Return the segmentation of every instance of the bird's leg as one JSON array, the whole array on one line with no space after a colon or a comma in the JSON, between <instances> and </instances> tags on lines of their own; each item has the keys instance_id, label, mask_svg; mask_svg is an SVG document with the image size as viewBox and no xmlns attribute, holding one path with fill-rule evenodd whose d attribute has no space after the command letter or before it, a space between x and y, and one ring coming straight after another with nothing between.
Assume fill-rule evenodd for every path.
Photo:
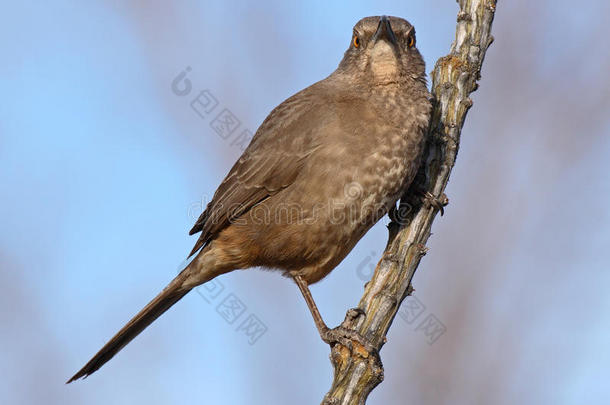
<instances>
[{"instance_id":1,"label":"bird's leg","mask_svg":"<svg viewBox=\"0 0 610 405\"><path fill-rule=\"evenodd\" d=\"M326 343L332 346L336 343L340 343L347 347L351 347L351 341L355 341L361 344L368 352L375 352L374 346L357 332L351 329L340 326L330 330L323 320L311 293L307 283L300 275L292 275L304 298L309 308L322 340ZM359 308L350 310L352 317L363 315L364 311Z\"/></svg>"},{"instance_id":2,"label":"bird's leg","mask_svg":"<svg viewBox=\"0 0 610 405\"><path fill-rule=\"evenodd\" d=\"M323 320L321 315L310 291L307 283L301 276L297 275L293 275L293 279L294 279L302 294L309 308L314 320L314 322L319 332L322 339L327 343L329 343L325 339L328 335L329 329Z\"/></svg>"}]
</instances>

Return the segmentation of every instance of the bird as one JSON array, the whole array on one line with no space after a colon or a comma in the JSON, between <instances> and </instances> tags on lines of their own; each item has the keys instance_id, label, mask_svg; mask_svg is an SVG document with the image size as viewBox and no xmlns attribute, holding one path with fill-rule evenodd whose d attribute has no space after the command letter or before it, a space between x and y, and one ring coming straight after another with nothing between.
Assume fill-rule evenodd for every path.
<instances>
[{"instance_id":1,"label":"bird","mask_svg":"<svg viewBox=\"0 0 610 405\"><path fill-rule=\"evenodd\" d=\"M190 235L200 234L189 256L192 260L157 296L136 315L80 370L67 383L89 376L96 371L148 326L195 287L233 270L259 267L278 270L296 283L308 306L322 340L330 342L333 330L326 327L308 287L324 278L341 262L368 230L392 209L409 188L421 164L432 107L423 58L416 46L415 27L402 17L384 16L365 17L355 24L348 47L335 72L292 96L271 111L255 133L246 149L230 170L190 231Z\"/></svg>"}]
</instances>

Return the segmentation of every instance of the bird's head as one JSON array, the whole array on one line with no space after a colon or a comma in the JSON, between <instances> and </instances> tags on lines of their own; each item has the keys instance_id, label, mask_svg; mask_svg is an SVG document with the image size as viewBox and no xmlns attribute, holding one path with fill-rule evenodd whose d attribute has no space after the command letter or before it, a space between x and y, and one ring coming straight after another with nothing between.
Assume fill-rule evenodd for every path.
<instances>
[{"instance_id":1,"label":"bird's head","mask_svg":"<svg viewBox=\"0 0 610 405\"><path fill-rule=\"evenodd\" d=\"M415 29L409 22L399 17L387 16L374 16L361 19L354 27L350 44L338 68L338 72L350 76L356 79L362 79L374 84L404 83L406 81L414 80L425 83L425 64L421 55L416 47Z\"/></svg>"}]
</instances>

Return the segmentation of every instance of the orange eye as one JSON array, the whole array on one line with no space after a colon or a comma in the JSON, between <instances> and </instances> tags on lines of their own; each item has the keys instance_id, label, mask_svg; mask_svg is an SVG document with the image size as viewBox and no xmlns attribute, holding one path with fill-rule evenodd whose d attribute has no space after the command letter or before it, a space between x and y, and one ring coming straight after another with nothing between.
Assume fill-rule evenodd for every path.
<instances>
[{"instance_id":1,"label":"orange eye","mask_svg":"<svg viewBox=\"0 0 610 405\"><path fill-rule=\"evenodd\" d=\"M358 36L354 36L353 43L354 47L357 48L360 46L360 41Z\"/></svg>"},{"instance_id":2,"label":"orange eye","mask_svg":"<svg viewBox=\"0 0 610 405\"><path fill-rule=\"evenodd\" d=\"M407 39L407 44L409 48L413 47L415 44L415 39L413 35L409 35Z\"/></svg>"}]
</instances>

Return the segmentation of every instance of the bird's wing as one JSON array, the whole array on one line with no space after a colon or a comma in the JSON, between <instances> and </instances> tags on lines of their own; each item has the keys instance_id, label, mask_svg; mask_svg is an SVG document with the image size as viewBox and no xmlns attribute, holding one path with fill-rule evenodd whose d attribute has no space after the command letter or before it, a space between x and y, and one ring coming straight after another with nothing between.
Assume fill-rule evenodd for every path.
<instances>
[{"instance_id":1,"label":"bird's wing","mask_svg":"<svg viewBox=\"0 0 610 405\"><path fill-rule=\"evenodd\" d=\"M189 235L202 232L190 255L196 252L236 218L248 211L255 205L291 185L301 171L307 158L316 149L317 145L314 139L317 123L310 118L324 108L319 93L315 98L311 96L312 86L286 100L272 111L261 125L250 144L222 182L215 193L213 198L190 231Z\"/></svg>"}]
</instances>

